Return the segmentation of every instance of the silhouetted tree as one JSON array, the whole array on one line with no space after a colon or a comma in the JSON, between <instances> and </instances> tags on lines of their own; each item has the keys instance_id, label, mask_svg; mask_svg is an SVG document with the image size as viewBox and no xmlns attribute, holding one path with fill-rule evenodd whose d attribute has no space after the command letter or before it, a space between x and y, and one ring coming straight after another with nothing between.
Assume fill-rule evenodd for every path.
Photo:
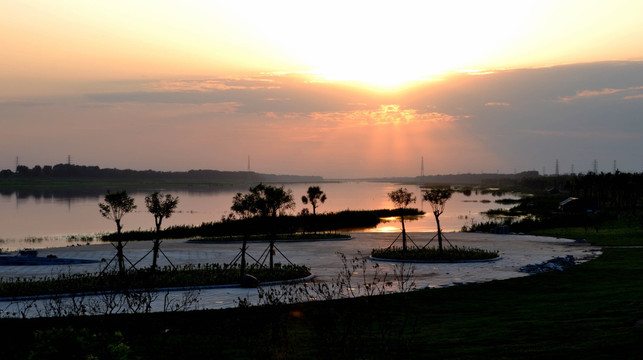
<instances>
[{"instance_id":1,"label":"silhouetted tree","mask_svg":"<svg viewBox=\"0 0 643 360\"><path fill-rule=\"evenodd\" d=\"M252 193L243 194L238 192L234 197L231 209L234 213L238 214L241 219L247 219L255 215L257 210L255 205L256 201L256 196ZM247 241L249 237L247 226L244 226L244 235L242 243L241 254L240 274L243 276L245 274L246 264Z\"/></svg>"},{"instance_id":2,"label":"silhouetted tree","mask_svg":"<svg viewBox=\"0 0 643 360\"><path fill-rule=\"evenodd\" d=\"M230 209L235 213L241 218L244 219L252 217L258 213L258 209L256 205L257 199L257 194L251 192L246 194L238 193L234 196L233 200L233 204Z\"/></svg>"},{"instance_id":3,"label":"silhouetted tree","mask_svg":"<svg viewBox=\"0 0 643 360\"><path fill-rule=\"evenodd\" d=\"M408 192L406 188L400 188L392 192L388 193L390 200L395 204L396 208L400 209L401 217L403 242L403 251L407 250L406 234L405 230L404 217L405 211L409 204L415 202L416 200L415 196L412 193Z\"/></svg>"},{"instance_id":4,"label":"silhouetted tree","mask_svg":"<svg viewBox=\"0 0 643 360\"><path fill-rule=\"evenodd\" d=\"M18 165L16 168L16 174L20 176L27 176L31 174L31 170L26 166L22 165Z\"/></svg>"},{"instance_id":5,"label":"silhouetted tree","mask_svg":"<svg viewBox=\"0 0 643 360\"><path fill-rule=\"evenodd\" d=\"M316 215L316 208L325 202L327 198L326 194L321 190L319 186L310 186L307 191L307 195L302 196L302 201L305 205L309 203L311 204L313 211L313 215Z\"/></svg>"},{"instance_id":6,"label":"silhouetted tree","mask_svg":"<svg viewBox=\"0 0 643 360\"><path fill-rule=\"evenodd\" d=\"M233 200L233 205L231 209L239 214L244 214L248 217L258 215L264 217L271 217L276 218L279 214L295 207L295 204L291 190L284 190L283 186L279 187L264 185L261 183L249 189L250 193L246 194L237 193ZM270 269L273 270L274 242L275 235L270 240L269 250L270 258Z\"/></svg>"},{"instance_id":7,"label":"silhouetted tree","mask_svg":"<svg viewBox=\"0 0 643 360\"><path fill-rule=\"evenodd\" d=\"M163 218L169 218L174 212L178 204L179 199L169 194L160 194L159 192L155 192L145 197L145 203L148 210L154 216L156 229L156 237L153 243L153 257L152 270L155 270L157 266L158 253L160 248L160 236L161 226Z\"/></svg>"},{"instance_id":8,"label":"silhouetted tree","mask_svg":"<svg viewBox=\"0 0 643 360\"><path fill-rule=\"evenodd\" d=\"M453 194L453 190L449 188L432 188L429 190L424 190L423 198L430 203L436 220L437 226L437 230L439 249L440 253L443 249L442 244L442 234L439 220L439 216L444 212L445 204L452 195Z\"/></svg>"},{"instance_id":9,"label":"silhouetted tree","mask_svg":"<svg viewBox=\"0 0 643 360\"><path fill-rule=\"evenodd\" d=\"M291 190L284 190L283 186L279 187L269 186L265 186L263 190L265 207L263 213L267 216L275 217L282 213L295 207L295 204Z\"/></svg>"},{"instance_id":10,"label":"silhouetted tree","mask_svg":"<svg viewBox=\"0 0 643 360\"><path fill-rule=\"evenodd\" d=\"M264 196L262 198L264 206L264 216L271 216L275 219L278 214L295 207L295 204L291 190L284 190L283 186L279 187L269 186L263 186L263 192ZM270 254L269 265L270 270L273 270L274 262L273 260L275 252L274 246L276 235L276 231L273 230L273 235L270 241L269 250Z\"/></svg>"},{"instance_id":11,"label":"silhouetted tree","mask_svg":"<svg viewBox=\"0 0 643 360\"><path fill-rule=\"evenodd\" d=\"M117 254L118 268L120 273L124 273L124 262L123 245L121 235L122 225L121 220L124 215L136 209L136 205L134 203L134 199L128 195L126 191L121 191L112 193L108 191L104 199L104 203L99 203L100 212L103 217L115 221L117 228Z\"/></svg>"}]
</instances>

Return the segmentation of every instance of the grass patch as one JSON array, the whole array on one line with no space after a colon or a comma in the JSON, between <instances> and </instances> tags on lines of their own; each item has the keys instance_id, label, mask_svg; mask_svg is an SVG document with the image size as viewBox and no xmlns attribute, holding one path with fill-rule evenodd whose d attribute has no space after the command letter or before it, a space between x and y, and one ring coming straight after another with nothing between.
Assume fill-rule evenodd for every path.
<instances>
[{"instance_id":1,"label":"grass patch","mask_svg":"<svg viewBox=\"0 0 643 360\"><path fill-rule=\"evenodd\" d=\"M440 251L438 247L416 248L411 248L404 250L400 247L393 247L382 249L372 249L371 256L378 258L397 260L432 261L456 261L479 260L484 260L493 259L498 257L498 251L492 251L475 248L454 246L445 248Z\"/></svg>"},{"instance_id":2,"label":"grass patch","mask_svg":"<svg viewBox=\"0 0 643 360\"><path fill-rule=\"evenodd\" d=\"M252 235L245 237L249 241L266 241L270 240L287 241L319 240L348 239L352 238L349 234L335 233L299 233L297 234L282 234L272 235L262 234ZM201 242L213 242L242 241L244 240L244 236L240 235L232 235L228 236L223 236L201 237L188 240L196 243Z\"/></svg>"},{"instance_id":3,"label":"grass patch","mask_svg":"<svg viewBox=\"0 0 643 360\"><path fill-rule=\"evenodd\" d=\"M547 236L577 240L584 239L595 245L604 246L643 246L643 228L636 226L631 226L624 222L614 221L609 221L604 223L596 231L596 228L574 227L559 228L536 230L529 232L534 235Z\"/></svg>"},{"instance_id":4,"label":"grass patch","mask_svg":"<svg viewBox=\"0 0 643 360\"><path fill-rule=\"evenodd\" d=\"M180 287L194 287L214 285L235 284L239 283L240 277L240 270L238 266L225 266L217 264L187 265L177 268L165 267L155 271L147 269L129 271L122 275L115 272L110 272L99 274L62 274L56 277L49 278L0 281L0 297L36 296L41 295L91 293L111 291L117 292L126 290ZM267 282L302 278L310 275L310 270L307 266L275 264L274 268L271 272L268 268L256 265L251 265L246 268L246 273L255 277L262 282Z\"/></svg>"}]
</instances>

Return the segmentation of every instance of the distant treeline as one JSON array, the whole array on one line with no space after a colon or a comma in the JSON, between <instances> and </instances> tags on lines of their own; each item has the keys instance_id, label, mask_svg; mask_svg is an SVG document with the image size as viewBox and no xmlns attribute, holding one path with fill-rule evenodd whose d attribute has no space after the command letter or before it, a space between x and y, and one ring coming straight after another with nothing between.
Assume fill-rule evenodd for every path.
<instances>
[{"instance_id":1,"label":"distant treeline","mask_svg":"<svg viewBox=\"0 0 643 360\"><path fill-rule=\"evenodd\" d=\"M423 183L459 184L478 184L490 186L495 185L512 185L525 179L534 178L539 178L540 176L537 171L525 171L514 174L500 174L474 173L458 174L436 175L419 176L415 178L418 182Z\"/></svg>"},{"instance_id":2,"label":"distant treeline","mask_svg":"<svg viewBox=\"0 0 643 360\"><path fill-rule=\"evenodd\" d=\"M501 217L484 223L474 224L465 230L472 231L491 231L501 225L505 225L514 232L530 232L538 229L580 227L599 229L604 222L622 220L643 227L643 173L624 173L617 171L613 173L594 173L571 175L547 176L525 179L519 185L524 188L546 190L537 192L532 196L524 196L517 205L508 210L502 209L487 211L491 215L515 216L520 218Z\"/></svg>"},{"instance_id":3,"label":"distant treeline","mask_svg":"<svg viewBox=\"0 0 643 360\"><path fill-rule=\"evenodd\" d=\"M552 194L558 194L562 197L574 197L582 200L587 209L598 210L612 210L618 213L624 212L635 213L637 209L643 206L643 173L626 173L617 171L613 173L594 173L552 176L543 176L535 178L527 178L520 180L517 184L522 187L539 190L545 190Z\"/></svg>"},{"instance_id":4,"label":"distant treeline","mask_svg":"<svg viewBox=\"0 0 643 360\"><path fill-rule=\"evenodd\" d=\"M52 166L48 165L44 166L37 165L31 168L22 165L18 165L15 172L7 169L0 171L0 178L9 179L27 179L42 178L104 180L151 181L203 182L235 183L248 182L252 183L267 182L316 182L324 180L321 176L278 175L270 174L262 174L250 171L193 170L182 172L168 172L148 170L143 171L126 169L101 168L97 166L88 166L68 164L59 164Z\"/></svg>"},{"instance_id":5,"label":"distant treeline","mask_svg":"<svg viewBox=\"0 0 643 360\"><path fill-rule=\"evenodd\" d=\"M410 177L392 177L370 178L362 178L357 180L368 181L403 183L424 184L457 185L469 185L498 186L513 185L525 178L533 178L541 177L537 171L525 171L513 174L489 173L472 173L456 174L430 175Z\"/></svg>"}]
</instances>

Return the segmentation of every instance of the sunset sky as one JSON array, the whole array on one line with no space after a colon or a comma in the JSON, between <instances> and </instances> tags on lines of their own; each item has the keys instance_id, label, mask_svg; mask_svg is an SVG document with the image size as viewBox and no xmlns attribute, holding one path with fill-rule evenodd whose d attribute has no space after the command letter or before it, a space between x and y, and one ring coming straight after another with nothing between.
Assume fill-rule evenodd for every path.
<instances>
[{"instance_id":1,"label":"sunset sky","mask_svg":"<svg viewBox=\"0 0 643 360\"><path fill-rule=\"evenodd\" d=\"M588 172L596 159L599 171L612 171L614 164L622 171L643 172L643 1L323 1L4 1L0 3L0 169L14 169L16 160L28 167L66 162L68 154L76 164L118 168L182 171L192 169L246 170L248 157L255 172L348 178L419 175L422 156L426 174L539 170L551 174L558 159L561 172Z\"/></svg>"}]
</instances>

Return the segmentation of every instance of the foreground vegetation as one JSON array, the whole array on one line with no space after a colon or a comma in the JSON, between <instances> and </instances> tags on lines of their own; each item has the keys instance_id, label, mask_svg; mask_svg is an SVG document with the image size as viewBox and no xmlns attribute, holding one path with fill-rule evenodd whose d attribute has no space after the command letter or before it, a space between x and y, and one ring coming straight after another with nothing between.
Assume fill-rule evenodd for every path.
<instances>
[{"instance_id":1,"label":"foreground vegetation","mask_svg":"<svg viewBox=\"0 0 643 360\"><path fill-rule=\"evenodd\" d=\"M449 261L454 262L459 261L488 260L496 258L499 256L497 251L490 251L482 249L454 246L441 249L434 247L404 249L399 247L394 247L378 249L372 249L371 256L378 258L397 260L428 261Z\"/></svg>"},{"instance_id":2,"label":"foreground vegetation","mask_svg":"<svg viewBox=\"0 0 643 360\"><path fill-rule=\"evenodd\" d=\"M577 357L590 359L603 358L637 358L640 354L640 343L643 339L643 328L636 324L643 319L643 261L643 248L606 248L599 258L562 272L554 272L507 280L440 289L429 289L408 293L278 306L179 313L165 313L79 317L0 320L0 338L12 347L0 346L0 358L5 359L42 358L60 356L83 358L88 354L102 355L101 359L164 359L213 357L218 358L389 358L395 357L467 359L474 358L544 358ZM628 245L643 245L639 232L622 222L593 234L587 239L598 245L616 245L612 235L625 238ZM540 234L554 236L567 229L551 229ZM622 237L630 231L632 236Z\"/></svg>"},{"instance_id":3,"label":"foreground vegetation","mask_svg":"<svg viewBox=\"0 0 643 360\"><path fill-rule=\"evenodd\" d=\"M637 358L640 354L640 343L643 339L643 329L636 325L643 317L643 262L643 249L606 249L602 257L566 271L457 287L417 291L409 293L282 306L173 313L145 314L54 319L46 318L24 320L0 319L1 338L12 347L0 346L0 356L4 359L24 359L31 353L40 358L53 354L70 358L74 354L106 354L104 358L141 358L145 359L210 358L446 358L452 359L493 358L501 359L518 358ZM90 350L83 339L93 339Z\"/></svg>"},{"instance_id":4,"label":"foreground vegetation","mask_svg":"<svg viewBox=\"0 0 643 360\"><path fill-rule=\"evenodd\" d=\"M61 275L49 278L0 281L0 298L11 298L15 297L60 294L74 294L128 291L139 289L147 289L181 287L198 287L214 285L239 284L241 279L239 266L225 266L218 264L197 265L186 265L179 268L165 267L154 271L150 269L136 270L129 270L124 273L114 272L109 272L98 274L81 274ZM299 279L310 275L310 269L300 265L276 265L272 271L259 265L252 265L247 267L245 273L253 276L263 282Z\"/></svg>"}]
</instances>

